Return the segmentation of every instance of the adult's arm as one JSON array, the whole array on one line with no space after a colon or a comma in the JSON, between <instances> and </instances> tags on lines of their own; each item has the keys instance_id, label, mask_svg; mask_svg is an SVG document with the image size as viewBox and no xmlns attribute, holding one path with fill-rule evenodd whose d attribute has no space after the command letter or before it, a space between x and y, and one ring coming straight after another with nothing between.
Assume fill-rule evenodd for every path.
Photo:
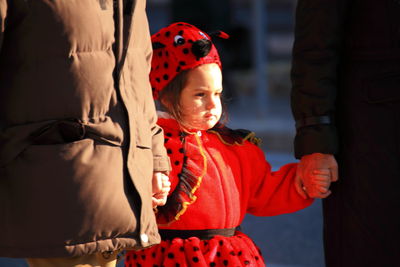
<instances>
[{"instance_id":1,"label":"adult's arm","mask_svg":"<svg viewBox=\"0 0 400 267\"><path fill-rule=\"evenodd\" d=\"M314 153L333 154L337 153L337 135L334 123L335 104L338 81L338 70L343 44L344 27L348 0L298 0L296 11L295 39L293 48L291 78L292 82L291 105L294 118L296 122L295 151L296 159L306 155Z\"/></svg>"},{"instance_id":2,"label":"adult's arm","mask_svg":"<svg viewBox=\"0 0 400 267\"><path fill-rule=\"evenodd\" d=\"M145 104L144 108L145 116L148 120L151 128L152 138L152 142L153 164L155 172L162 172L166 173L170 171L170 161L165 149L164 144L164 135L163 131L161 127L157 125L158 118L156 112L155 104L153 99L151 87L149 81L146 90L147 94L145 100ZM147 71L145 72L149 74L151 68L152 48L148 23L146 12L142 12L137 15L143 16L141 18L137 18L138 21L142 21L146 25L142 25L140 30L136 31L142 36L135 37L143 41L144 45L144 50L146 61L146 65L142 67Z\"/></svg>"}]
</instances>

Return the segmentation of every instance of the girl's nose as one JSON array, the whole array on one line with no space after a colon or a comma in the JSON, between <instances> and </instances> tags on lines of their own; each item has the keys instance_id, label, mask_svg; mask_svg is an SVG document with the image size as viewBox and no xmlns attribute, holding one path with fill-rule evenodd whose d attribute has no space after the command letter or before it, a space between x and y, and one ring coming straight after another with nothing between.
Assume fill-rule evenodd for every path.
<instances>
[{"instance_id":1,"label":"girl's nose","mask_svg":"<svg viewBox=\"0 0 400 267\"><path fill-rule=\"evenodd\" d=\"M207 107L208 109L212 109L216 107L218 105L219 97L216 97L212 96L208 99L207 103Z\"/></svg>"}]
</instances>

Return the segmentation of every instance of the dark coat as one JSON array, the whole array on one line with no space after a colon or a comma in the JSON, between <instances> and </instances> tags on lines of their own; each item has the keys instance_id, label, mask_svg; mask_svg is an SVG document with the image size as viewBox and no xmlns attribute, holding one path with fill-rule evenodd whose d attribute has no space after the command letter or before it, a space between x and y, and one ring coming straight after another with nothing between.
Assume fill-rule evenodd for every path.
<instances>
[{"instance_id":1,"label":"dark coat","mask_svg":"<svg viewBox=\"0 0 400 267\"><path fill-rule=\"evenodd\" d=\"M21 0L0 0L0 230L0 256L17 257L56 257L73 256L123 248L139 248L160 242L151 203L151 180L153 171L165 171L169 169L169 161L163 145L163 132L156 124L156 115L148 78L150 60L152 53L144 0L126 1L122 11L122 0L117 1L121 11L116 15L117 28L113 20L113 0L98 1L86 0L73 1Z\"/></svg>"},{"instance_id":2,"label":"dark coat","mask_svg":"<svg viewBox=\"0 0 400 267\"><path fill-rule=\"evenodd\" d=\"M397 191L400 185L400 147L399 143L400 99L400 2L393 0L299 0L296 15L295 41L293 51L292 82L292 109L298 127L295 142L296 157L317 152L335 154L339 164L339 181L332 186L332 194L324 202L325 253L328 267L335 266L398 266L397 257L400 253L398 242L400 238L400 222L396 213L400 208L400 198Z\"/></svg>"},{"instance_id":3,"label":"dark coat","mask_svg":"<svg viewBox=\"0 0 400 267\"><path fill-rule=\"evenodd\" d=\"M295 143L295 150L296 158L315 152L328 153L334 154L338 151L337 130L334 123L319 123L317 117L328 116L334 121L337 111L337 101L345 97L343 93L344 89L343 82L358 79L348 73L348 68L359 69L358 65L365 65L362 75L369 79L380 79L382 75L386 77L393 67L389 66L383 69L381 65L377 66L374 62L383 62L387 65L391 65L400 58L400 23L399 19L400 2L393 0L374 1L354 0L299 0L297 8L296 17L295 40L293 49L292 72L292 109L295 120L300 124L309 124L310 127L300 127L297 132ZM398 89L385 98L400 98Z\"/></svg>"}]
</instances>

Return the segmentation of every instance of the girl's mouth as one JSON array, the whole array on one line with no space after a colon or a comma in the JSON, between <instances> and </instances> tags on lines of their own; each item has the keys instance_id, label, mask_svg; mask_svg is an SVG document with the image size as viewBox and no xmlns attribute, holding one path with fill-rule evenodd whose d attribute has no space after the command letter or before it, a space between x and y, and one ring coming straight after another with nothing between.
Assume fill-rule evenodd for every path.
<instances>
[{"instance_id":1,"label":"girl's mouth","mask_svg":"<svg viewBox=\"0 0 400 267\"><path fill-rule=\"evenodd\" d=\"M207 119L211 119L217 117L213 114L206 114L204 117Z\"/></svg>"}]
</instances>

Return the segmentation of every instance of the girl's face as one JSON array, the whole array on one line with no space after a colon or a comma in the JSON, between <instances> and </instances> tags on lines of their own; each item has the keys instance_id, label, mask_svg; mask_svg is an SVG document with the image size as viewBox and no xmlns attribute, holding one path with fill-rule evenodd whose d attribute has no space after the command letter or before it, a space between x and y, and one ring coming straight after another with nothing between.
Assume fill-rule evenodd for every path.
<instances>
[{"instance_id":1,"label":"girl's face","mask_svg":"<svg viewBox=\"0 0 400 267\"><path fill-rule=\"evenodd\" d=\"M222 90L222 74L218 65L214 63L210 64L201 65L189 71L188 74L186 83L181 93L180 99L181 113L181 123L184 128L188 129L207 130L213 127L220 119L222 112L221 98Z\"/></svg>"}]
</instances>

